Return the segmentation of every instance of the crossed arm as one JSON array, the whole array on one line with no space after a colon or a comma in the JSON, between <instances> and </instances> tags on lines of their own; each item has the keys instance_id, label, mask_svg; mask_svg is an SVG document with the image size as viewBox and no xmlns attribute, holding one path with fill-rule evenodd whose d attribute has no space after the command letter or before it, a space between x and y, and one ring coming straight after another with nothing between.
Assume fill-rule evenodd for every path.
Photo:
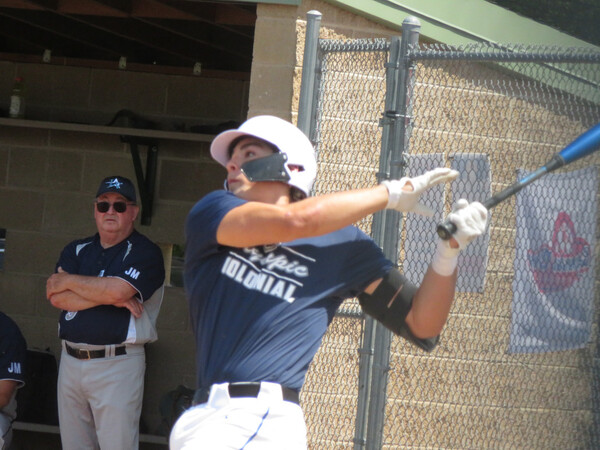
<instances>
[{"instance_id":1,"label":"crossed arm","mask_svg":"<svg viewBox=\"0 0 600 450\"><path fill-rule=\"evenodd\" d=\"M59 271L48 278L46 288L47 298L53 306L59 309L70 311L78 311L88 309L100 305L112 305L127 308L137 319L142 315L143 306L136 296L137 292L130 284L119 278L113 277L99 277L70 274L59 268Z\"/></svg>"},{"instance_id":2,"label":"crossed arm","mask_svg":"<svg viewBox=\"0 0 600 450\"><path fill-rule=\"evenodd\" d=\"M8 405L18 385L18 382L13 380L8 380L2 379L4 380L0 380L0 409L1 409Z\"/></svg>"}]
</instances>

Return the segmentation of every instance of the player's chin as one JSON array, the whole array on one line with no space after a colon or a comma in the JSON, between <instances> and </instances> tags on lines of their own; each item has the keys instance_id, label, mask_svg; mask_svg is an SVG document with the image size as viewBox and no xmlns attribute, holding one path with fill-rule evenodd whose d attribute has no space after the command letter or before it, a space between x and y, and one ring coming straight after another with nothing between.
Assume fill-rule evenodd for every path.
<instances>
[{"instance_id":1,"label":"player's chin","mask_svg":"<svg viewBox=\"0 0 600 450\"><path fill-rule=\"evenodd\" d=\"M244 193L248 190L248 186L245 184L240 182L236 182L231 184L228 188L230 192L237 196L242 198L244 197Z\"/></svg>"},{"instance_id":2,"label":"player's chin","mask_svg":"<svg viewBox=\"0 0 600 450\"><path fill-rule=\"evenodd\" d=\"M119 228L120 225L118 220L114 219L107 218L102 222L102 226L104 229L111 230L115 230L113 229Z\"/></svg>"}]
</instances>

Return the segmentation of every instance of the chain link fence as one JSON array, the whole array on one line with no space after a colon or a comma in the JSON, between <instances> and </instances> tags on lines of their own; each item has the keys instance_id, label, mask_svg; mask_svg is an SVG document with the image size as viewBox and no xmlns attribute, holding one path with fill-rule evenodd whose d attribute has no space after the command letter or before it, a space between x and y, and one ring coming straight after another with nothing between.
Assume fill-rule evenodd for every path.
<instances>
[{"instance_id":1,"label":"chain link fence","mask_svg":"<svg viewBox=\"0 0 600 450\"><path fill-rule=\"evenodd\" d=\"M330 328L308 374L302 397L308 427L310 448L599 448L600 440L598 373L598 324L599 283L595 261L598 254L598 200L597 183L600 155L594 154L555 172L566 176L567 182L549 175L492 209L489 231L459 262L461 274L455 302L438 348L427 354L396 337L383 344L383 357L376 358L378 341L370 338L374 330L354 299L345 302ZM448 188L424 199L438 211L432 220L402 216L396 229L398 267L418 283L433 253L436 223L447 214L456 198L483 200L540 166L585 130L600 121L600 53L594 50L487 44L479 44L458 49L443 45L401 45L398 56L392 40L335 41L319 40L311 137L315 143L320 168L314 194L371 186L394 172L410 176L441 165L460 169L461 177ZM540 250L562 259L563 267L550 273L534 266ZM544 219L547 209L560 201L581 211L576 220L563 216ZM537 292L528 291L521 275L531 270ZM368 233L377 232L377 224L367 218L357 225ZM378 395L385 397L381 416L371 407ZM550 220L554 225L554 234L541 230ZM543 306L532 306L535 296L542 298ZM390 96L396 97L395 109L390 110ZM364 370L366 360L372 369Z\"/></svg>"}]
</instances>

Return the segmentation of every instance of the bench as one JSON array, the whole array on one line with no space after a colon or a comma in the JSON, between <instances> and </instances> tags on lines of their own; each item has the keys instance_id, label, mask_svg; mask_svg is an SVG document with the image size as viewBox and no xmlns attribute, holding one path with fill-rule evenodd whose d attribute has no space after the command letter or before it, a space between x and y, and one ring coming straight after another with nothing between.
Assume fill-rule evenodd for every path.
<instances>
[{"instance_id":1,"label":"bench","mask_svg":"<svg viewBox=\"0 0 600 450\"><path fill-rule=\"evenodd\" d=\"M13 429L22 431L40 433L61 434L58 426L25 422L15 421L13 424ZM146 434L140 434L140 443L158 444L163 445L168 445L168 438L163 436L154 435Z\"/></svg>"}]
</instances>

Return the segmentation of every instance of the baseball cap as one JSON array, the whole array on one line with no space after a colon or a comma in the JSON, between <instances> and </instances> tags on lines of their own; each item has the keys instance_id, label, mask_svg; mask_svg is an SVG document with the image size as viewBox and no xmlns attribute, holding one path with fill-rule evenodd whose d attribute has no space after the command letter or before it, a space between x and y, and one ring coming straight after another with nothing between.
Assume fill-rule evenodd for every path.
<instances>
[{"instance_id":1,"label":"baseball cap","mask_svg":"<svg viewBox=\"0 0 600 450\"><path fill-rule=\"evenodd\" d=\"M96 194L96 198L103 194L112 192L113 193L117 193L121 195L132 202L136 202L136 194L135 187L131 181L127 178L120 176L110 176L103 179L100 185Z\"/></svg>"},{"instance_id":2,"label":"baseball cap","mask_svg":"<svg viewBox=\"0 0 600 450\"><path fill-rule=\"evenodd\" d=\"M287 184L297 187L308 196L316 176L317 167L314 149L309 139L301 130L291 123L276 116L262 115L247 120L238 129L221 132L211 143L210 151L212 158L225 167L229 159L229 148L232 142L242 136L251 136L259 138L277 147L279 151L287 156L286 166L295 166L303 168L300 172L290 172L290 180Z\"/></svg>"}]
</instances>

